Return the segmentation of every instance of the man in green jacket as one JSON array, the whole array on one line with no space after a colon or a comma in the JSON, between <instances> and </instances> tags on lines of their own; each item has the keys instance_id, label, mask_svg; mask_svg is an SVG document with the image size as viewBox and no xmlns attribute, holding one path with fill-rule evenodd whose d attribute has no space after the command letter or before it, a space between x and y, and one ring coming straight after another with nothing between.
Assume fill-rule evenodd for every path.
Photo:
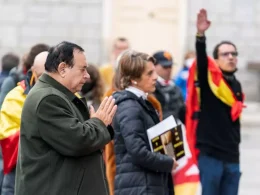
<instances>
[{"instance_id":1,"label":"man in green jacket","mask_svg":"<svg viewBox=\"0 0 260 195\"><path fill-rule=\"evenodd\" d=\"M113 137L113 130L110 125L116 111L116 106L113 97L105 98L96 113L92 106L89 111L84 102L74 95L76 92L80 91L83 85L89 77L87 70L87 63L84 51L81 47L75 44L67 42L63 42L50 49L45 65L46 72L39 79L28 95L26 99L22 113L20 135L20 142L17 167L15 195L108 195L108 191L104 168L104 164L102 156L102 149Z\"/></svg>"}]
</instances>

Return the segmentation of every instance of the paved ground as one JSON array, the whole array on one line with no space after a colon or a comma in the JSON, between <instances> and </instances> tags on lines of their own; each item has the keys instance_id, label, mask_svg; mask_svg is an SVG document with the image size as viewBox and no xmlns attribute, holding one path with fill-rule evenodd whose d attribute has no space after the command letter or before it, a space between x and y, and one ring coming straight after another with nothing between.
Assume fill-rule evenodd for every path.
<instances>
[{"instance_id":1,"label":"paved ground","mask_svg":"<svg viewBox=\"0 0 260 195\"><path fill-rule=\"evenodd\" d=\"M260 193L260 127L253 127L247 128L246 126L243 130L242 134L241 155L241 168L242 174L240 186L240 191L239 195L259 195ZM260 114L259 117L260 119Z\"/></svg>"},{"instance_id":2,"label":"paved ground","mask_svg":"<svg viewBox=\"0 0 260 195\"><path fill-rule=\"evenodd\" d=\"M241 167L242 175L241 179L239 195L260 195L260 103L247 103L248 107L244 112L244 115L242 121L242 129L241 136L242 134L241 153Z\"/></svg>"},{"instance_id":3,"label":"paved ground","mask_svg":"<svg viewBox=\"0 0 260 195\"><path fill-rule=\"evenodd\" d=\"M250 103L246 103L248 107L244 110L242 118L242 128L241 134L242 138L241 147L241 170L242 174L241 178L240 183L239 195L260 195L260 103L249 102ZM197 195L201 194L200 189Z\"/></svg>"}]
</instances>

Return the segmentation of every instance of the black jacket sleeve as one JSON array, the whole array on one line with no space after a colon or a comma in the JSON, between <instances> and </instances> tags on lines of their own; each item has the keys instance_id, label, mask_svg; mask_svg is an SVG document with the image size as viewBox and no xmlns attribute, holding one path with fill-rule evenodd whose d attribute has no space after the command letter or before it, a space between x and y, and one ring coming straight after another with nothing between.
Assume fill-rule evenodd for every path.
<instances>
[{"instance_id":1,"label":"black jacket sleeve","mask_svg":"<svg viewBox=\"0 0 260 195\"><path fill-rule=\"evenodd\" d=\"M197 63L198 77L200 88L202 89L208 86L208 63L206 49L206 37L204 36L202 37L196 37L196 47L197 59Z\"/></svg>"},{"instance_id":2,"label":"black jacket sleeve","mask_svg":"<svg viewBox=\"0 0 260 195\"><path fill-rule=\"evenodd\" d=\"M182 123L185 124L186 110L186 108L185 104L183 104L179 111L179 118Z\"/></svg>"}]
</instances>

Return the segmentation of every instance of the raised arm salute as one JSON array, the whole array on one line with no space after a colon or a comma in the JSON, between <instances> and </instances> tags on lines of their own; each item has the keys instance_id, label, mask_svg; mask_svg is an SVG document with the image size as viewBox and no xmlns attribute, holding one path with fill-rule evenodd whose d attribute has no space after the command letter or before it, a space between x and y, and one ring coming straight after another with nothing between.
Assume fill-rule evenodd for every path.
<instances>
[{"instance_id":1,"label":"raised arm salute","mask_svg":"<svg viewBox=\"0 0 260 195\"><path fill-rule=\"evenodd\" d=\"M201 9L197 17L197 23L196 46L197 58L190 70L190 75L188 83L187 111L186 124L189 143L194 156L198 157L198 163L200 171L200 176L202 187L202 195L237 195L240 176L239 152L240 134L240 122L239 117L242 111L243 105L243 95L240 83L235 77L235 73L237 69L237 58L238 54L236 46L231 41L223 41L216 45L213 52L213 58L207 56L206 49L206 41L205 32L210 27L211 23L208 19L206 10Z\"/></svg>"}]
</instances>

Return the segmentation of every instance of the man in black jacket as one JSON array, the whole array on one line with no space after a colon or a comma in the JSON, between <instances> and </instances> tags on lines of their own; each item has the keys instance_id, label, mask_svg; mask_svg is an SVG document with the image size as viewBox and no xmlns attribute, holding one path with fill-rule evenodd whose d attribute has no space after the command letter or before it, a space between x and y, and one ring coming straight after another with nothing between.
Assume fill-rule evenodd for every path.
<instances>
[{"instance_id":1,"label":"man in black jacket","mask_svg":"<svg viewBox=\"0 0 260 195\"><path fill-rule=\"evenodd\" d=\"M155 69L158 75L158 78L156 84L156 89L154 93L154 94L157 99L161 104L163 113L163 117L164 119L172 115L176 118L174 119L180 119L184 124L185 109L185 105L183 97L180 88L171 80L171 76L173 63L173 59L170 53L166 51L159 51L155 53L154 52L153 56L156 60L155 67Z\"/></svg>"},{"instance_id":2,"label":"man in black jacket","mask_svg":"<svg viewBox=\"0 0 260 195\"><path fill-rule=\"evenodd\" d=\"M207 18L207 12L203 8L198 15L197 22L196 50L197 52L197 67L200 92L200 106L199 121L197 129L197 141L196 145L200 152L198 163L199 163L200 175L202 187L202 195L237 195L240 176L239 154L240 132L240 119L232 120L231 113L231 107L223 102L213 91L210 86L208 78L209 74L209 65L206 52L206 44L205 31L210 27L210 22ZM228 41L224 41L216 45L213 54L214 60L222 72L223 79L234 95L236 100L242 102L242 91L241 86L234 74L237 69L237 58L238 54L236 46L232 43Z\"/></svg>"}]
</instances>

